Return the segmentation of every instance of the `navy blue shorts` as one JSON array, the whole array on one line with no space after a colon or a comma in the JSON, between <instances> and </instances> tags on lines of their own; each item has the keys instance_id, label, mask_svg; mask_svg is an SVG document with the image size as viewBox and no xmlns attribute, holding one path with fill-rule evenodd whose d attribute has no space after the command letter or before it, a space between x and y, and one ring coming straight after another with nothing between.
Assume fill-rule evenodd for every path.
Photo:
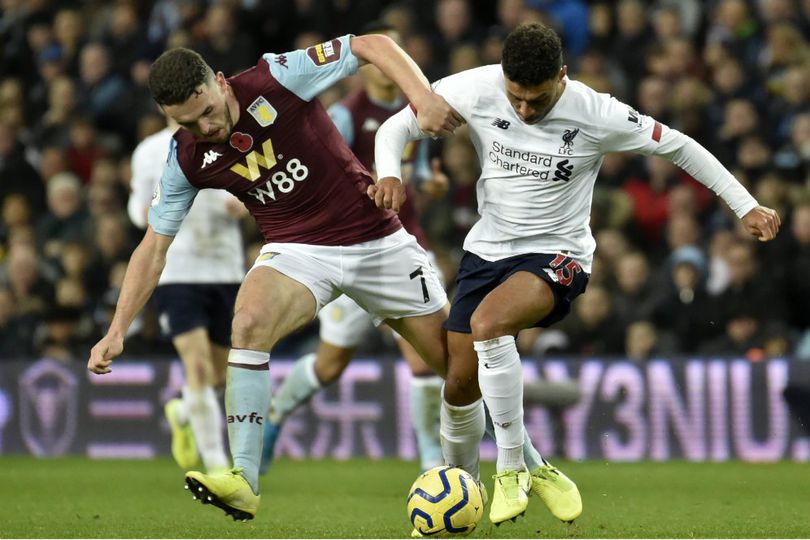
<instances>
[{"instance_id":1,"label":"navy blue shorts","mask_svg":"<svg viewBox=\"0 0 810 540\"><path fill-rule=\"evenodd\" d=\"M482 301L484 297L518 271L526 271L536 275L549 284L554 296L555 304L548 316L537 322L532 326L547 327L563 319L570 311L570 306L574 299L585 291L589 277L574 260L564 254L529 254L519 255L493 262L487 261L470 252L465 252L461 262L456 282L458 286L448 318L444 325L447 330L462 333L471 333L470 321L473 313Z\"/></svg>"},{"instance_id":2,"label":"navy blue shorts","mask_svg":"<svg viewBox=\"0 0 810 540\"><path fill-rule=\"evenodd\" d=\"M239 284L167 284L158 286L154 292L153 304L159 315L160 326L165 334L172 339L176 336L198 328L206 328L213 343L230 348L230 334L236 296L239 288Z\"/></svg>"}]
</instances>

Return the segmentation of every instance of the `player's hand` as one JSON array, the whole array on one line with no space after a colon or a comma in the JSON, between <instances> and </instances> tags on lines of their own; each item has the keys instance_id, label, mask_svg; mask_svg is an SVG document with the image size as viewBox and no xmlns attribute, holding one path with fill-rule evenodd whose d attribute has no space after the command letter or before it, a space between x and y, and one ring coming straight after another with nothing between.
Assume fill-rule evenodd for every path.
<instances>
[{"instance_id":1,"label":"player's hand","mask_svg":"<svg viewBox=\"0 0 810 540\"><path fill-rule=\"evenodd\" d=\"M386 177L379 180L376 184L369 186L367 191L368 195L375 203L377 207L392 210L397 213L407 198L405 187L401 181L394 177Z\"/></svg>"},{"instance_id":2,"label":"player's hand","mask_svg":"<svg viewBox=\"0 0 810 540\"><path fill-rule=\"evenodd\" d=\"M443 97L431 91L419 104L415 104L417 112L417 121L419 126L422 131L434 137L451 135L458 127L464 123L463 119L447 102Z\"/></svg>"},{"instance_id":3,"label":"player's hand","mask_svg":"<svg viewBox=\"0 0 810 540\"><path fill-rule=\"evenodd\" d=\"M103 338L92 348L87 367L91 371L97 374L104 374L112 372L110 366L113 359L121 354L123 350L123 338L114 336L108 334Z\"/></svg>"},{"instance_id":4,"label":"player's hand","mask_svg":"<svg viewBox=\"0 0 810 540\"><path fill-rule=\"evenodd\" d=\"M437 199L442 198L447 194L449 187L449 181L447 176L442 170L441 165L441 161L438 157L431 160L431 165L432 173L430 178L422 183L420 190L432 198Z\"/></svg>"},{"instance_id":5,"label":"player's hand","mask_svg":"<svg viewBox=\"0 0 810 540\"><path fill-rule=\"evenodd\" d=\"M742 222L746 230L761 241L765 242L774 239L781 225L781 221L776 211L770 208L762 206L757 206L742 217Z\"/></svg>"}]
</instances>

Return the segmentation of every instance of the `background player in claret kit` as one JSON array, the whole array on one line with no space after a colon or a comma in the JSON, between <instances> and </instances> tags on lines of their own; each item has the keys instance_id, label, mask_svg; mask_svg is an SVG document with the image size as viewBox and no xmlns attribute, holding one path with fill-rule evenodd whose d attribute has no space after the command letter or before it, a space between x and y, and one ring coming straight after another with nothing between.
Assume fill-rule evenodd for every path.
<instances>
[{"instance_id":1,"label":"background player in claret kit","mask_svg":"<svg viewBox=\"0 0 810 540\"><path fill-rule=\"evenodd\" d=\"M275 447L283 422L300 405L308 401L317 391L338 379L350 362L356 349L366 337L373 326L371 316L349 297L342 295L319 311L320 341L317 352L303 356L294 365L290 373L275 393L265 425L265 437L262 458L262 471L266 470L273 458ZM376 67L369 65L359 70L364 82L363 88L330 107L328 112L343 138L360 161L369 171L373 171L373 146L377 128L389 117L406 105L398 87ZM413 374L410 385L410 413L418 444L421 469L425 470L443 464L438 432L441 379L406 341L397 336L397 343ZM416 141L404 150L402 161L407 170L406 189L412 195L415 186L434 196L443 196L447 189L447 177L442 173L438 158L428 165L427 145ZM429 250L426 234L420 225L412 197L400 209L399 218L406 231L412 234L424 249ZM399 42L399 35L393 28L380 22L367 24L364 34L384 34ZM432 263L434 256L428 251ZM422 276L414 276L416 282Z\"/></svg>"},{"instance_id":2,"label":"background player in claret kit","mask_svg":"<svg viewBox=\"0 0 810 540\"><path fill-rule=\"evenodd\" d=\"M468 123L482 171L476 187L481 218L466 236L457 289L447 324L450 357L443 399L441 436L446 461L477 475L479 446L484 427L482 396L494 422L498 450L497 469L490 519L496 524L521 514L527 509L529 489L539 495L557 518L568 521L581 514L582 504L576 485L548 463L542 472L527 471L522 444L524 439L521 364L514 337L524 328L550 325L565 317L573 300L586 289L595 243L588 226L593 188L604 154L612 152L635 152L660 156L672 161L721 197L742 221L746 229L761 241L773 240L781 223L775 211L760 205L717 159L692 139L583 84L567 79L559 36L547 26L532 23L513 30L505 40L501 64L472 69L438 81L434 87ZM375 155L379 180L368 192L379 206L388 208L403 197L399 157L408 140L424 137L409 108L390 118L377 132Z\"/></svg>"},{"instance_id":3,"label":"background player in claret kit","mask_svg":"<svg viewBox=\"0 0 810 540\"><path fill-rule=\"evenodd\" d=\"M241 286L235 307L227 372L226 411L234 469L228 473L207 475L193 470L186 474L186 485L205 503L214 504L236 519L253 519L259 507L258 478L264 418L271 400L269 353L277 341L312 320L322 306L345 293L408 340L436 371L443 374L446 367L446 338L440 326L448 311L447 297L422 248L404 231L394 212L378 210L365 194L373 181L345 143L315 96L335 82L355 72L361 63L373 63L396 82L411 102L420 108L420 123L428 133L449 134L461 122L443 98L433 93L417 66L390 38L378 35L356 37L346 36L287 54L265 54L254 67L228 79L220 72L215 74L198 54L185 48L167 51L153 63L149 82L152 96L166 114L184 127L175 133L169 158L149 213L149 228L130 261L110 330L92 349L87 368L98 374L109 373L112 359L122 353L124 332L155 289L168 249L200 188L223 188L237 196L254 216L267 242ZM421 269L424 283L409 277Z\"/></svg>"},{"instance_id":4,"label":"background player in claret kit","mask_svg":"<svg viewBox=\"0 0 810 540\"><path fill-rule=\"evenodd\" d=\"M244 256L239 220L246 212L243 204L227 192L220 190L209 190L200 193L167 253L166 264L155 290L154 300L162 329L171 339L183 363L185 378L181 398L170 399L166 404L165 413L172 430L172 455L183 470L192 470L201 460L207 471L225 470L231 466L224 445L222 411L214 388L224 384L230 338L230 325L239 284L244 276ZM170 118L167 127L143 140L133 152L131 191L128 207L129 218L140 228L146 228L148 209L166 163L173 134L180 127Z\"/></svg>"}]
</instances>

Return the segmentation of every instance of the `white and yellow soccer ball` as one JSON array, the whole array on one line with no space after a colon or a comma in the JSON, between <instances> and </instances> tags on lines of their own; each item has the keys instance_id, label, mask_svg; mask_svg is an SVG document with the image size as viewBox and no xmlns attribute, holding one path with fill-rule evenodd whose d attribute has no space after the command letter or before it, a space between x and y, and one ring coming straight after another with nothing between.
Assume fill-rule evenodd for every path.
<instances>
[{"instance_id":1,"label":"white and yellow soccer ball","mask_svg":"<svg viewBox=\"0 0 810 540\"><path fill-rule=\"evenodd\" d=\"M468 472L456 467L441 466L429 470L420 475L413 484L410 490L407 502L407 514L416 531L423 536L447 537L452 536L465 536L473 531L481 519L483 512L482 496L478 484Z\"/></svg>"}]
</instances>

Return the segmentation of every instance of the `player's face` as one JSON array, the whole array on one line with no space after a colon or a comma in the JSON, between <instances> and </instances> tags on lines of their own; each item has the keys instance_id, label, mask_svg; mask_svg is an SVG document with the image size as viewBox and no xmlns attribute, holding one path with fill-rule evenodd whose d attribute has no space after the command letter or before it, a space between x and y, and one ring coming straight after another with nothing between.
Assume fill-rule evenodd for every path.
<instances>
[{"instance_id":1,"label":"player's face","mask_svg":"<svg viewBox=\"0 0 810 540\"><path fill-rule=\"evenodd\" d=\"M222 143L228 140L234 124L228 105L228 97L230 90L223 74L219 72L214 79L200 86L190 98L181 104L164 106L165 113L173 119L182 127L190 131L198 140L215 143Z\"/></svg>"},{"instance_id":2,"label":"player's face","mask_svg":"<svg viewBox=\"0 0 810 540\"><path fill-rule=\"evenodd\" d=\"M558 77L534 86L524 86L512 81L505 77L505 86L506 94L512 106L522 121L528 124L533 124L543 119L556 103L565 87L564 78L568 68L563 65Z\"/></svg>"}]
</instances>

